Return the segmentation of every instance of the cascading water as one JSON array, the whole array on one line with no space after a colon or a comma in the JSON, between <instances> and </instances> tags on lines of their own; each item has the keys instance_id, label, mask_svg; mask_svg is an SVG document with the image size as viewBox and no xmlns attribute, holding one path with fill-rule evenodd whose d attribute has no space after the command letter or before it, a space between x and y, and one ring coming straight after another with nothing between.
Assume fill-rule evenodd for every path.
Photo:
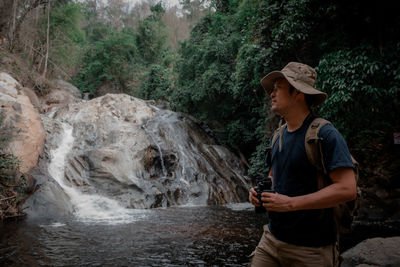
<instances>
[{"instance_id":1,"label":"cascading water","mask_svg":"<svg viewBox=\"0 0 400 267\"><path fill-rule=\"evenodd\" d=\"M159 143L151 132L147 129L147 126L148 120L145 125L142 126L144 131L148 134L157 147L158 151L160 155L160 161L162 169L163 175L165 178L167 175L167 173L164 162L162 151L160 146Z\"/></svg>"},{"instance_id":2,"label":"cascading water","mask_svg":"<svg viewBox=\"0 0 400 267\"><path fill-rule=\"evenodd\" d=\"M117 201L100 195L89 194L85 194L73 187L67 184L64 179L65 165L68 153L71 151L74 142L73 131L73 127L63 121L62 124L63 133L59 147L51 151L51 161L48 168L49 173L58 183L70 198L75 210L75 214L79 220L86 222L91 222L120 223L127 223L139 218L140 214L136 214L138 211L121 207Z\"/></svg>"}]
</instances>

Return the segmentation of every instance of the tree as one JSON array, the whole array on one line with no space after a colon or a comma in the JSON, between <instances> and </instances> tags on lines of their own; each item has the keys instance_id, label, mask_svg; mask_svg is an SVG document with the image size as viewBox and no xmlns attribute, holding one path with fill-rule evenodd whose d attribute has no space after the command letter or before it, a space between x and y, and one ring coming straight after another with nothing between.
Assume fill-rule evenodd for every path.
<instances>
[{"instance_id":1,"label":"tree","mask_svg":"<svg viewBox=\"0 0 400 267\"><path fill-rule=\"evenodd\" d=\"M47 12L47 22L46 39L46 49L45 64L43 72L43 77L46 77L47 69L48 58L50 46L50 39L49 35L50 29L50 10L51 4L50 6L51 1L48 1Z\"/></svg>"},{"instance_id":2,"label":"tree","mask_svg":"<svg viewBox=\"0 0 400 267\"><path fill-rule=\"evenodd\" d=\"M136 41L138 49L144 60L147 64L158 63L162 57L163 52L166 47L167 35L167 31L165 26L160 19L165 12L160 2L156 5L151 7L152 16L151 15L140 22L137 31L137 36Z\"/></svg>"},{"instance_id":3,"label":"tree","mask_svg":"<svg viewBox=\"0 0 400 267\"><path fill-rule=\"evenodd\" d=\"M55 64L67 72L68 72L71 77L77 70L77 66L81 60L82 55L86 46L86 37L81 25L84 20L84 16L85 8L82 4L66 1L68 4L62 5L58 2L52 8L50 15L50 40L51 44L49 56Z\"/></svg>"},{"instance_id":4,"label":"tree","mask_svg":"<svg viewBox=\"0 0 400 267\"><path fill-rule=\"evenodd\" d=\"M98 96L98 90L101 85L108 84L117 91L126 93L129 88L128 84L134 74L135 66L141 63L135 43L135 36L132 30L126 29L119 31L108 29L109 33L104 39L96 41L88 51L83 59L83 65L80 71L74 79L74 84L84 92L88 92Z\"/></svg>"},{"instance_id":5,"label":"tree","mask_svg":"<svg viewBox=\"0 0 400 267\"><path fill-rule=\"evenodd\" d=\"M19 36L21 25L24 23L27 16L31 11L46 3L46 0L29 0L25 1L11 0L0 0L0 35L8 38L9 45L9 49L11 52L19 41Z\"/></svg>"},{"instance_id":6,"label":"tree","mask_svg":"<svg viewBox=\"0 0 400 267\"><path fill-rule=\"evenodd\" d=\"M154 64L155 65L151 65L149 70L144 77L146 77L142 84L139 97L146 99L150 99L160 101L165 101L169 100L170 91L173 85L173 77L171 73L171 69L163 67L162 65L158 65Z\"/></svg>"}]
</instances>

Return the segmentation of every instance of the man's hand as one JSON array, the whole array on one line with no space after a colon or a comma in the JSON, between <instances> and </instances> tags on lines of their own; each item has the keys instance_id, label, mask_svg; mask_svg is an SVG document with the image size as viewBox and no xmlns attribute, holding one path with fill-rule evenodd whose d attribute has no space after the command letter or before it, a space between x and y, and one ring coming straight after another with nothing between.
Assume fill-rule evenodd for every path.
<instances>
[{"instance_id":1,"label":"man's hand","mask_svg":"<svg viewBox=\"0 0 400 267\"><path fill-rule=\"evenodd\" d=\"M284 212L293 210L292 200L294 200L292 198L285 195L280 194L276 193L269 193L265 192L261 195L261 199L263 202L263 206L269 211ZM251 188L249 191L249 201L252 205L256 206L260 206L260 202L257 197L257 192L253 189L255 188Z\"/></svg>"},{"instance_id":2,"label":"man's hand","mask_svg":"<svg viewBox=\"0 0 400 267\"><path fill-rule=\"evenodd\" d=\"M249 202L253 205L257 207L260 206L260 202L257 197L257 192L253 189L255 188L251 188L249 191Z\"/></svg>"},{"instance_id":3,"label":"man's hand","mask_svg":"<svg viewBox=\"0 0 400 267\"><path fill-rule=\"evenodd\" d=\"M261 194L261 199L263 202L263 206L269 211L281 212L285 212L294 210L293 207L293 198L292 198L288 196L276 193L269 193L265 192Z\"/></svg>"}]
</instances>

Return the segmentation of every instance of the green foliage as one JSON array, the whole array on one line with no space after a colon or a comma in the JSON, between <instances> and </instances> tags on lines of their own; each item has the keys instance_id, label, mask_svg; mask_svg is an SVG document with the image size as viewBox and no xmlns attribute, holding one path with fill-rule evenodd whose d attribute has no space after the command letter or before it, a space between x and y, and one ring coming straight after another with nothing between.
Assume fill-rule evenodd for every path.
<instances>
[{"instance_id":1,"label":"green foliage","mask_svg":"<svg viewBox=\"0 0 400 267\"><path fill-rule=\"evenodd\" d=\"M84 32L80 29L79 24L83 19L84 11L84 5L77 3L69 3L69 4L56 7L51 10L50 17L50 30L51 36L53 40L60 37L60 36L65 35L66 39L62 38L64 40L69 40L76 44L83 43L85 40L85 36Z\"/></svg>"},{"instance_id":2,"label":"green foliage","mask_svg":"<svg viewBox=\"0 0 400 267\"><path fill-rule=\"evenodd\" d=\"M136 95L138 94L146 98L151 98L159 96L157 92L162 89L150 87L166 83L158 79L157 74L164 72L163 67L156 67L151 64L161 65L165 63L170 64L174 60L174 56L166 50L167 35L167 31L161 19L165 11L160 3L151 7L152 15L140 21L137 31L128 27L124 27L120 30L101 22L95 12L88 9L86 15L90 23L85 28L90 44L82 61L81 69L74 79L74 84L84 92L88 92L95 96L109 91L114 92L122 92ZM99 90L104 84L106 89ZM140 84L144 81L146 82L141 87ZM157 77L148 77L153 74Z\"/></svg>"},{"instance_id":3,"label":"green foliage","mask_svg":"<svg viewBox=\"0 0 400 267\"><path fill-rule=\"evenodd\" d=\"M173 99L173 103L177 109L183 110L194 114L200 118L218 122L224 120L224 123L232 115L232 111L238 108L235 104L234 94L233 90L234 84L234 62L242 37L238 34L233 32L233 21L221 15L214 14L205 16L201 22L193 29L191 39L183 43L180 51L181 58L177 65L179 76L179 87L174 92ZM227 129L221 129L221 134ZM232 130L237 127L231 126Z\"/></svg>"},{"instance_id":4,"label":"green foliage","mask_svg":"<svg viewBox=\"0 0 400 267\"><path fill-rule=\"evenodd\" d=\"M168 36L166 27L161 20L161 15L165 12L160 3L155 6L151 7L153 14L140 22L137 31L137 40L136 40L138 49L145 63L150 64L159 62L163 53L165 49Z\"/></svg>"},{"instance_id":5,"label":"green foliage","mask_svg":"<svg viewBox=\"0 0 400 267\"><path fill-rule=\"evenodd\" d=\"M50 51L49 56L56 65L66 70L70 73L74 73L76 65L77 65L81 58L86 41L85 33L80 26L84 18L84 13L85 9L83 4L66 1L66 4L59 3L53 7L50 12ZM41 23L42 27L41 35L42 35L41 39L45 42L46 38L47 24L47 17L44 17Z\"/></svg>"},{"instance_id":6,"label":"green foliage","mask_svg":"<svg viewBox=\"0 0 400 267\"><path fill-rule=\"evenodd\" d=\"M211 5L217 12L222 13L228 13L235 12L238 5L241 1L239 0L211 0Z\"/></svg>"},{"instance_id":7,"label":"green foliage","mask_svg":"<svg viewBox=\"0 0 400 267\"><path fill-rule=\"evenodd\" d=\"M398 115L400 112L399 100L400 82L400 68L398 55L400 51L400 43L395 47L386 47L385 50L387 54L383 57L373 52L371 47L365 46L361 46L350 49L336 51L326 55L322 58L317 69L319 76L319 87L324 91L328 93L329 97L320 110L321 115L333 121L337 127L352 144L359 145L370 136L376 136L376 134L400 125Z\"/></svg>"},{"instance_id":8,"label":"green foliage","mask_svg":"<svg viewBox=\"0 0 400 267\"><path fill-rule=\"evenodd\" d=\"M181 58L177 65L179 75L178 86L174 90L172 96L172 106L176 109L190 113L212 125L222 143L227 144L236 149L240 149L248 156L253 151L258 139L256 132L258 122L264 115L260 113L264 106L264 99L263 90L258 84L263 71L262 61L264 57L263 51L258 44L253 41L253 33L249 24L249 16L258 12L259 2L248 4L239 5L247 10L226 16L226 10L207 15L192 29L191 38L182 44L180 52ZM229 6L229 13L233 11L236 4L232 2Z\"/></svg>"},{"instance_id":9,"label":"green foliage","mask_svg":"<svg viewBox=\"0 0 400 267\"><path fill-rule=\"evenodd\" d=\"M150 11L152 12L152 16L150 16L157 20L159 20L161 17L165 12L164 8L162 7L162 3L160 2L155 5L150 7Z\"/></svg>"},{"instance_id":10,"label":"green foliage","mask_svg":"<svg viewBox=\"0 0 400 267\"><path fill-rule=\"evenodd\" d=\"M0 146L0 172L3 170L10 169L14 169L18 168L19 164L19 161L17 157L12 154L4 152L2 148ZM4 142L4 139L1 141Z\"/></svg>"},{"instance_id":11,"label":"green foliage","mask_svg":"<svg viewBox=\"0 0 400 267\"><path fill-rule=\"evenodd\" d=\"M129 29L124 29L121 31L110 30L110 35L105 38L94 43L94 44L87 52L83 60L83 66L75 79L74 84L83 92L89 92L96 95L98 89L102 84L107 83L111 84L115 89L121 92L128 90L128 82L132 77L135 64L141 63L135 43L135 35Z\"/></svg>"},{"instance_id":12,"label":"green foliage","mask_svg":"<svg viewBox=\"0 0 400 267\"><path fill-rule=\"evenodd\" d=\"M268 138L264 138L262 139L261 140L261 144L260 144L256 147L256 151L253 153L251 158L250 159L251 168L250 168L248 173L251 177L255 177L260 174L265 175L267 175L266 160L265 162L267 148L269 145L269 140Z\"/></svg>"},{"instance_id":13,"label":"green foliage","mask_svg":"<svg viewBox=\"0 0 400 267\"><path fill-rule=\"evenodd\" d=\"M18 168L19 166L19 161L17 157L10 153L4 151L4 143L6 142L7 138L3 132L5 131L1 130L2 136L0 136L0 176L3 176L3 171L9 169L13 170ZM4 119L0 117L0 127L2 124L3 120Z\"/></svg>"},{"instance_id":14,"label":"green foliage","mask_svg":"<svg viewBox=\"0 0 400 267\"><path fill-rule=\"evenodd\" d=\"M140 97L144 99L162 100L163 101L168 99L169 92L171 88L173 81L170 69L159 65L154 64L150 66L150 70L146 73L145 77L146 77L141 86Z\"/></svg>"}]
</instances>

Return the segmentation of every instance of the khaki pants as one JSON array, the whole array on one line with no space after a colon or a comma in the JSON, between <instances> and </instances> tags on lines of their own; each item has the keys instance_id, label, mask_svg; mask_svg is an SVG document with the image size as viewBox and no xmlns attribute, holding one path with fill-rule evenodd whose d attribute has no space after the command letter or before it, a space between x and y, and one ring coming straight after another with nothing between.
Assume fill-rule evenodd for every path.
<instances>
[{"instance_id":1,"label":"khaki pants","mask_svg":"<svg viewBox=\"0 0 400 267\"><path fill-rule=\"evenodd\" d=\"M264 233L258 245L255 250L251 255L252 258L249 266L254 267L291 267L289 266L298 267L334 267L338 266L338 254L335 245L331 245L322 247L306 247L293 245L276 239L269 230L268 226L264 226Z\"/></svg>"}]
</instances>

